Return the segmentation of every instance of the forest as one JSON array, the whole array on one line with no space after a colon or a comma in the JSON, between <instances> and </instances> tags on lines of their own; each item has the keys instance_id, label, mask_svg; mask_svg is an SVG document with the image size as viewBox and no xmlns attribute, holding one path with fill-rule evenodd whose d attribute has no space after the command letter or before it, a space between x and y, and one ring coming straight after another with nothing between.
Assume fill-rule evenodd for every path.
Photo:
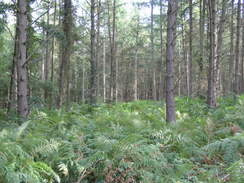
<instances>
[{"instance_id":1,"label":"forest","mask_svg":"<svg viewBox=\"0 0 244 183\"><path fill-rule=\"evenodd\" d=\"M0 0L0 183L244 183L244 0Z\"/></svg>"}]
</instances>

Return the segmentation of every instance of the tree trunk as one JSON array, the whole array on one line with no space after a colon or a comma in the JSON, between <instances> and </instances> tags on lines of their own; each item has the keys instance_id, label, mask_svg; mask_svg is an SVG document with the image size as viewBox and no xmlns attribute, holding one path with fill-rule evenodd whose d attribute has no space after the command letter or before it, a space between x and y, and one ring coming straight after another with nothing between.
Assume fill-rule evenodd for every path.
<instances>
[{"instance_id":1,"label":"tree trunk","mask_svg":"<svg viewBox=\"0 0 244 183\"><path fill-rule=\"evenodd\" d=\"M160 77L159 82L159 100L163 100L164 96L165 96L164 89L164 79L165 63L163 61L163 5L162 1L164 0L160 0L160 56L159 65L160 71L159 76L160 74L159 79Z\"/></svg>"},{"instance_id":2,"label":"tree trunk","mask_svg":"<svg viewBox=\"0 0 244 183\"><path fill-rule=\"evenodd\" d=\"M199 30L200 34L200 58L198 63L199 67L198 82L199 83L198 86L198 94L200 93L202 89L203 73L203 69L204 53L204 36L205 38L204 34L205 30L204 32L205 22L205 12L206 4L206 0L201 0L200 3L200 20L199 22L200 26L199 24L200 32Z\"/></svg>"},{"instance_id":3,"label":"tree trunk","mask_svg":"<svg viewBox=\"0 0 244 183\"><path fill-rule=\"evenodd\" d=\"M219 26L217 42L217 47L216 64L216 77L215 75L216 82L215 80L216 86L216 96L217 98L220 94L220 61L222 57L222 45L224 29L225 17L226 10L227 4L227 0L222 0L222 11L219 23Z\"/></svg>"},{"instance_id":4,"label":"tree trunk","mask_svg":"<svg viewBox=\"0 0 244 183\"><path fill-rule=\"evenodd\" d=\"M97 30L96 37L96 55L95 53L96 57L96 83L97 81L96 88L96 97L99 97L100 95L100 77L99 77L101 72L98 71L100 71L99 67L100 69L100 54L101 54L100 50L101 46L100 39L100 27L101 21L100 23L101 19L101 0L97 0L97 13L96 11L97 16L96 29Z\"/></svg>"},{"instance_id":5,"label":"tree trunk","mask_svg":"<svg viewBox=\"0 0 244 183\"><path fill-rule=\"evenodd\" d=\"M190 16L189 23L189 29L190 27L189 34L189 63L188 65L189 69L188 67L189 75L189 89L188 93L189 91L188 96L191 97L192 95L192 76L193 78L192 73L192 49L193 49L192 45L192 41L193 27L193 19L192 10L193 12L192 0L189 0L189 18Z\"/></svg>"},{"instance_id":6,"label":"tree trunk","mask_svg":"<svg viewBox=\"0 0 244 183\"><path fill-rule=\"evenodd\" d=\"M45 47L46 51L45 49L45 54L44 71L44 78L46 85L45 89L44 90L44 97L46 104L48 103L49 91L48 93L49 87L49 85L47 88L47 83L49 79L49 71L50 59L49 42L49 5L48 3L47 18L47 25L46 32Z\"/></svg>"},{"instance_id":7,"label":"tree trunk","mask_svg":"<svg viewBox=\"0 0 244 183\"><path fill-rule=\"evenodd\" d=\"M151 43L151 55L152 71L152 96L153 100L156 100L156 71L155 67L154 54L154 0L151 0L151 27L150 25L151 31L151 37L150 35Z\"/></svg>"},{"instance_id":8,"label":"tree trunk","mask_svg":"<svg viewBox=\"0 0 244 183\"><path fill-rule=\"evenodd\" d=\"M61 60L59 78L59 92L58 103L58 107L61 107L65 102L65 97L66 99L66 104L67 104L69 96L69 67L71 54L72 40L72 34L71 36L72 30L72 4L71 0L64 0L64 11L63 26L64 40L62 41L61 50Z\"/></svg>"},{"instance_id":9,"label":"tree trunk","mask_svg":"<svg viewBox=\"0 0 244 183\"><path fill-rule=\"evenodd\" d=\"M17 82L17 86L18 90L17 91L18 95L17 93L18 100L17 98L18 108L18 114L23 118L27 118L29 112L28 99L28 83L27 76L28 78L27 67L27 55L26 57L27 49L26 45L27 41L27 27L28 23L27 18L27 1L25 0L18 0L17 24L18 29L17 34L18 32L17 41L17 47L16 51L18 51L17 54Z\"/></svg>"},{"instance_id":10,"label":"tree trunk","mask_svg":"<svg viewBox=\"0 0 244 183\"><path fill-rule=\"evenodd\" d=\"M216 99L216 85L215 81L216 73L216 50L216 5L215 0L210 0L208 1L209 11L209 37L210 41L209 60L208 81L208 97L207 102L209 106L213 108L217 106Z\"/></svg>"},{"instance_id":11,"label":"tree trunk","mask_svg":"<svg viewBox=\"0 0 244 183\"><path fill-rule=\"evenodd\" d=\"M176 0L170 0L172 1L168 1L168 10L167 17L168 15L167 26L167 53L166 72L167 75L166 80L166 118L167 122L174 123L176 122L175 110L174 91L174 62L175 48L176 28L176 21L178 5L178 1Z\"/></svg>"},{"instance_id":12,"label":"tree trunk","mask_svg":"<svg viewBox=\"0 0 244 183\"><path fill-rule=\"evenodd\" d=\"M117 97L117 68L116 51L116 34L115 36L116 32L116 0L113 0L113 13L112 30L112 41L111 58L112 56L111 60L112 66L111 64L112 75L113 97L113 101L115 101L116 103Z\"/></svg>"},{"instance_id":13,"label":"tree trunk","mask_svg":"<svg viewBox=\"0 0 244 183\"><path fill-rule=\"evenodd\" d=\"M106 102L106 40L104 40L103 47L103 101Z\"/></svg>"},{"instance_id":14,"label":"tree trunk","mask_svg":"<svg viewBox=\"0 0 244 183\"><path fill-rule=\"evenodd\" d=\"M51 79L50 77L51 81L51 82L53 86L54 74L54 55L55 49L54 51L55 47L55 36L53 36L52 41L51 56ZM56 0L54 0L54 8L53 23L54 28L56 25L56 20L57 8L57 4ZM49 108L51 108L53 103L53 89L50 94L50 104Z\"/></svg>"},{"instance_id":15,"label":"tree trunk","mask_svg":"<svg viewBox=\"0 0 244 183\"><path fill-rule=\"evenodd\" d=\"M240 26L241 20L240 16L241 12L241 0L238 0L238 4L237 17L236 40L235 57L235 69L234 86L234 92L235 94L239 94L239 78L240 80L239 75L239 64L240 54L239 56L240 50L240 28L241 28Z\"/></svg>"},{"instance_id":16,"label":"tree trunk","mask_svg":"<svg viewBox=\"0 0 244 183\"><path fill-rule=\"evenodd\" d=\"M13 57L11 69L11 75L9 91L8 106L8 110L7 108L8 114L12 109L16 109L16 105L15 104L17 100L17 72L16 68L17 60L18 46L17 42L18 38L18 32L17 34L18 28L16 27L14 48L14 52Z\"/></svg>"},{"instance_id":17,"label":"tree trunk","mask_svg":"<svg viewBox=\"0 0 244 183\"><path fill-rule=\"evenodd\" d=\"M244 65L244 0L243 0L242 7L242 49L241 54L242 52L241 61L241 93L243 93L244 91L244 69L243 71L244 67L243 69Z\"/></svg>"},{"instance_id":18,"label":"tree trunk","mask_svg":"<svg viewBox=\"0 0 244 183\"><path fill-rule=\"evenodd\" d=\"M133 97L135 101L138 99L138 46L139 32L140 22L140 18L138 14L137 21L136 37L136 41L135 45L136 44L134 60L134 76L133 91L134 89L133 93L134 95Z\"/></svg>"},{"instance_id":19,"label":"tree trunk","mask_svg":"<svg viewBox=\"0 0 244 183\"><path fill-rule=\"evenodd\" d=\"M91 104L95 104L96 102L96 65L95 48L95 41L96 37L95 32L95 0L91 0L91 32L90 39L91 43L90 54L90 72L89 95L89 103Z\"/></svg>"},{"instance_id":20,"label":"tree trunk","mask_svg":"<svg viewBox=\"0 0 244 183\"><path fill-rule=\"evenodd\" d=\"M229 64L229 88L228 86L229 92L233 92L233 80L234 76L233 76L234 60L233 62L234 54L234 1L236 0L232 0L231 5L231 10L233 11L231 11L230 32L230 47Z\"/></svg>"}]
</instances>

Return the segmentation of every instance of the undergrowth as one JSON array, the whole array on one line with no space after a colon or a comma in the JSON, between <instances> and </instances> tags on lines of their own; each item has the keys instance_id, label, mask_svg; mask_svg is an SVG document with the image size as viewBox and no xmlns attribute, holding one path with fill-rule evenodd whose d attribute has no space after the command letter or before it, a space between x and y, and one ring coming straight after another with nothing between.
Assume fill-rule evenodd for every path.
<instances>
[{"instance_id":1,"label":"undergrowth","mask_svg":"<svg viewBox=\"0 0 244 183\"><path fill-rule=\"evenodd\" d=\"M28 121L19 126L14 119L8 120L1 112L0 131L0 183L103 183L193 183L222 183L227 182L244 183L244 133L231 134L231 125L237 125L244 128L244 97L240 97L237 102L231 99L220 99L218 109L210 109L199 99L177 98L177 123L174 127L165 122L165 104L161 102L141 101L126 103L120 103L115 105L103 104L96 106L91 111L89 105L74 105L68 113L63 110L34 109Z\"/></svg>"}]
</instances>

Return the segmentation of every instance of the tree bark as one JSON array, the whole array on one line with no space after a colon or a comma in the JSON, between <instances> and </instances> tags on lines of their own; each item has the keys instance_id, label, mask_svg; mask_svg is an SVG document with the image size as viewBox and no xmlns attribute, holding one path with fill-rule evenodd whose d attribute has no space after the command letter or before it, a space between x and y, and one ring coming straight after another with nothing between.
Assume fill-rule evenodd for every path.
<instances>
[{"instance_id":1,"label":"tree bark","mask_svg":"<svg viewBox=\"0 0 244 183\"><path fill-rule=\"evenodd\" d=\"M229 92L233 92L233 81L234 77L233 73L234 63L233 59L234 57L234 0L232 0L231 3L231 18L230 25L231 23L230 28L230 46L229 63L229 88L228 86Z\"/></svg>"},{"instance_id":2,"label":"tree bark","mask_svg":"<svg viewBox=\"0 0 244 183\"><path fill-rule=\"evenodd\" d=\"M72 30L72 1L70 0L64 0L64 9L63 28L64 38L61 44L61 60L59 78L59 92L58 103L58 107L60 107L66 102L66 104L67 104L69 97L68 95L69 91L69 67L71 54L72 40L72 34L71 36ZM66 101L65 100L66 97Z\"/></svg>"},{"instance_id":3,"label":"tree bark","mask_svg":"<svg viewBox=\"0 0 244 183\"><path fill-rule=\"evenodd\" d=\"M240 53L240 26L241 20L240 16L241 12L241 0L238 0L237 18L236 37L236 41L235 56L235 69L234 86L234 92L235 94L239 94L239 69L240 65L239 67Z\"/></svg>"},{"instance_id":4,"label":"tree bark","mask_svg":"<svg viewBox=\"0 0 244 183\"><path fill-rule=\"evenodd\" d=\"M106 102L106 40L104 40L103 47L103 101Z\"/></svg>"},{"instance_id":5,"label":"tree bark","mask_svg":"<svg viewBox=\"0 0 244 183\"><path fill-rule=\"evenodd\" d=\"M209 61L208 80L208 95L207 102L209 106L209 107L213 108L217 106L216 99L216 78L215 80L216 74L216 32L216 4L215 0L210 0L208 1L209 15L209 36L210 42L209 40L210 45L209 56Z\"/></svg>"},{"instance_id":6,"label":"tree bark","mask_svg":"<svg viewBox=\"0 0 244 183\"><path fill-rule=\"evenodd\" d=\"M219 27L217 37L217 47L216 64L216 77L215 75L216 82L215 80L216 86L216 96L217 98L220 94L220 63L222 56L222 45L224 29L225 18L227 4L227 0L222 0L222 11L219 23Z\"/></svg>"},{"instance_id":7,"label":"tree bark","mask_svg":"<svg viewBox=\"0 0 244 183\"><path fill-rule=\"evenodd\" d=\"M242 7L242 49L241 54L242 52L241 61L241 93L243 93L244 91L244 67L243 69L244 65L244 0L243 0Z\"/></svg>"},{"instance_id":8,"label":"tree bark","mask_svg":"<svg viewBox=\"0 0 244 183\"><path fill-rule=\"evenodd\" d=\"M45 54L44 71L44 78L46 85L45 89L44 90L44 97L46 104L48 103L49 91L48 93L49 87L49 85L47 88L47 83L49 79L49 71L50 59L49 42L49 5L48 3L47 18L47 23L46 32L45 47L46 51L45 49Z\"/></svg>"},{"instance_id":9,"label":"tree bark","mask_svg":"<svg viewBox=\"0 0 244 183\"><path fill-rule=\"evenodd\" d=\"M160 0L160 56L159 65L160 71L159 76L160 74L159 79L160 77L159 82L159 100L163 100L164 96L165 96L164 87L164 79L165 63L163 61L163 5L162 1L164 0Z\"/></svg>"},{"instance_id":10,"label":"tree bark","mask_svg":"<svg viewBox=\"0 0 244 183\"><path fill-rule=\"evenodd\" d=\"M150 23L151 33L150 37L151 41L151 62L153 67L152 68L152 96L153 100L156 100L156 71L155 67L154 54L154 0L151 0L151 25Z\"/></svg>"},{"instance_id":11,"label":"tree bark","mask_svg":"<svg viewBox=\"0 0 244 183\"><path fill-rule=\"evenodd\" d=\"M204 36L205 38L204 34L205 30L204 32L205 22L205 12L206 4L206 0L201 0L200 3L200 20L199 22L200 26L199 24L200 32L199 30L200 34L200 58L198 64L199 68L199 72L198 76L199 80L198 89L198 94L200 93L202 89L203 71L204 52Z\"/></svg>"},{"instance_id":12,"label":"tree bark","mask_svg":"<svg viewBox=\"0 0 244 183\"><path fill-rule=\"evenodd\" d=\"M16 68L17 60L18 47L17 43L18 37L18 32L17 34L18 29L16 25L15 37L14 50L12 64L11 69L11 73L10 84L9 91L8 104L7 108L8 106L7 112L9 113L12 109L16 109L16 105L15 104L17 100L17 72Z\"/></svg>"},{"instance_id":13,"label":"tree bark","mask_svg":"<svg viewBox=\"0 0 244 183\"><path fill-rule=\"evenodd\" d=\"M178 1L176 0L170 0L172 1L168 1L168 10L167 17L168 15L167 22L167 53L166 72L167 75L166 80L166 118L167 122L171 123L175 123L176 121L175 110L174 91L174 62L175 48L176 28L176 21L178 5Z\"/></svg>"},{"instance_id":14,"label":"tree bark","mask_svg":"<svg viewBox=\"0 0 244 183\"><path fill-rule=\"evenodd\" d=\"M18 33L17 40L17 50L16 48L17 54L17 83L17 92L18 114L23 118L27 118L29 112L28 99L28 83L27 62L27 58L26 53L27 55L27 49L26 45L27 41L27 29L28 25L27 16L27 1L25 0L18 0L17 22L18 31L16 32Z\"/></svg>"},{"instance_id":15,"label":"tree bark","mask_svg":"<svg viewBox=\"0 0 244 183\"><path fill-rule=\"evenodd\" d=\"M192 71L192 53L193 47L192 42L193 26L193 17L192 13L193 11L192 0L189 0L189 30L190 28L189 33L189 63L188 65L189 69L188 67L189 75L189 91L188 96L191 97L192 95L192 76L193 78Z\"/></svg>"},{"instance_id":16,"label":"tree bark","mask_svg":"<svg viewBox=\"0 0 244 183\"><path fill-rule=\"evenodd\" d=\"M91 0L91 32L90 39L91 43L90 54L90 75L89 92L89 103L91 104L95 104L96 102L96 65L95 48L95 41L96 37L95 30L95 0Z\"/></svg>"}]
</instances>

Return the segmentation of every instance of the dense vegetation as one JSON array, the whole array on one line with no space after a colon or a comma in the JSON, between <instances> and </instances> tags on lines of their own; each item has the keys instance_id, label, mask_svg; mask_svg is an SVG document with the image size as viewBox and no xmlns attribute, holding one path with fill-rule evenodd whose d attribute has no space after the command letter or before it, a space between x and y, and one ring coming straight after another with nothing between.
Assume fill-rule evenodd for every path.
<instances>
[{"instance_id":1,"label":"dense vegetation","mask_svg":"<svg viewBox=\"0 0 244 183\"><path fill-rule=\"evenodd\" d=\"M0 0L0 183L244 183L244 28L244 0Z\"/></svg>"},{"instance_id":2,"label":"dense vegetation","mask_svg":"<svg viewBox=\"0 0 244 183\"><path fill-rule=\"evenodd\" d=\"M171 125L165 122L165 106L162 102L141 101L126 103L119 103L115 105L107 104L101 104L94 107L87 105L73 105L70 111L60 110L49 110L45 108L37 108L32 111L28 120L20 125L18 119L11 116L7 117L2 110L0 125L0 183L18 183L23 182L30 183L47 182L51 183L58 182L66 183L77 182L105 182L110 183L114 182L127 183L137 182L150 183L172 183L208 182L213 183L221 182L244 183L244 133L233 127L244 127L244 96L237 98L224 98L219 101L219 107L215 109L209 109L202 99L176 98L177 111L177 125Z\"/></svg>"}]
</instances>

